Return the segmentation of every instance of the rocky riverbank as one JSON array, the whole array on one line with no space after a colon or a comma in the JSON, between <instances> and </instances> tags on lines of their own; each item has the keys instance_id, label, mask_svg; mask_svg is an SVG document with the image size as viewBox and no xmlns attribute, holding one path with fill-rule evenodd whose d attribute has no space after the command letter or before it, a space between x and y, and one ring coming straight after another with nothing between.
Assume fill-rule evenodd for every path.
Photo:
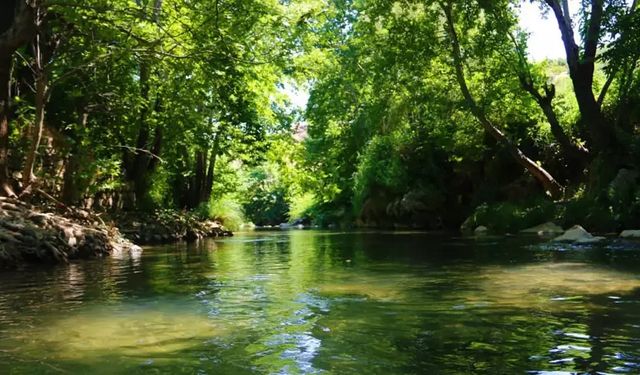
<instances>
[{"instance_id":1,"label":"rocky riverbank","mask_svg":"<svg viewBox=\"0 0 640 375\"><path fill-rule=\"evenodd\" d=\"M124 238L116 227L106 224L101 218L86 211L69 208L37 207L16 199L0 198L0 266L9 267L28 262L43 263L65 263L72 259L108 256L115 253L124 252L139 252L140 248Z\"/></svg>"},{"instance_id":2,"label":"rocky riverbank","mask_svg":"<svg viewBox=\"0 0 640 375\"><path fill-rule=\"evenodd\" d=\"M202 220L192 213L169 210L159 210L152 213L123 213L110 217L75 208L58 205L33 205L16 199L0 197L0 267L11 267L24 263L65 263L73 259L101 257L124 252L139 252L143 250L137 245L167 243L181 241L193 241L208 237L233 236L232 232L225 229L218 221Z\"/></svg>"},{"instance_id":3,"label":"rocky riverbank","mask_svg":"<svg viewBox=\"0 0 640 375\"><path fill-rule=\"evenodd\" d=\"M125 237L137 244L156 244L169 243L179 241L196 241L204 238L233 236L232 232L224 228L222 224L216 221L208 220L204 220L193 213L171 210L157 210L151 213L134 212L119 214L114 224L118 227Z\"/></svg>"}]
</instances>

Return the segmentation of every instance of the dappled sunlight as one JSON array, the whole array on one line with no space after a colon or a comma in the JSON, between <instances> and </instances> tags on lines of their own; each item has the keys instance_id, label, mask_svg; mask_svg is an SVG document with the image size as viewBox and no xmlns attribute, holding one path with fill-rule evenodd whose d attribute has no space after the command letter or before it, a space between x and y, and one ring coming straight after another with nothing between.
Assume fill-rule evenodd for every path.
<instances>
[{"instance_id":1,"label":"dappled sunlight","mask_svg":"<svg viewBox=\"0 0 640 375\"><path fill-rule=\"evenodd\" d=\"M345 273L347 274L338 275L330 281L323 283L318 286L318 292L322 295L329 297L355 297L366 298L379 301L394 302L400 302L407 301L412 298L410 293L411 289L418 287L424 283L424 281L416 278L409 274L385 274L384 278L375 274L357 273L353 274Z\"/></svg>"},{"instance_id":2,"label":"dappled sunlight","mask_svg":"<svg viewBox=\"0 0 640 375\"><path fill-rule=\"evenodd\" d=\"M483 269L478 278L477 289L465 292L468 301L485 301L493 305L521 307L529 307L536 306L565 308L561 302L601 295L610 295L614 299L620 294L629 294L640 287L640 276L630 273L618 271L606 267L582 263L546 263L511 267L490 267Z\"/></svg>"},{"instance_id":3,"label":"dappled sunlight","mask_svg":"<svg viewBox=\"0 0 640 375\"><path fill-rule=\"evenodd\" d=\"M637 251L616 252L560 253L555 259L550 252L496 238L507 251L491 252L489 247L469 247L468 251L460 251L461 241L420 235L386 236L378 234L330 235L320 232L297 232L238 237L219 243L213 252L205 241L202 245L148 248L138 266L129 261L113 260L109 268L98 262L81 263L36 277L14 273L0 294L0 373L60 372L79 373L201 373L246 374L383 373L388 374L425 373L521 373L528 371L556 371L583 372L598 362L605 373L615 367L630 369L639 357L640 278L631 271ZM55 295L50 300L40 295ZM557 258L574 260L558 262Z\"/></svg>"},{"instance_id":4,"label":"dappled sunlight","mask_svg":"<svg viewBox=\"0 0 640 375\"><path fill-rule=\"evenodd\" d=\"M44 326L27 332L32 336L27 342L25 349L29 351L51 350L57 359L79 359L94 356L99 357L106 354L113 355L150 357L173 353L190 348L194 345L216 337L227 335L231 328L217 323L206 314L199 313L196 309L191 308L180 310L173 308L165 310L160 306L152 308L136 309L133 305L129 311L114 312L109 309L97 307L89 310L68 314L64 317L53 319Z\"/></svg>"}]
</instances>

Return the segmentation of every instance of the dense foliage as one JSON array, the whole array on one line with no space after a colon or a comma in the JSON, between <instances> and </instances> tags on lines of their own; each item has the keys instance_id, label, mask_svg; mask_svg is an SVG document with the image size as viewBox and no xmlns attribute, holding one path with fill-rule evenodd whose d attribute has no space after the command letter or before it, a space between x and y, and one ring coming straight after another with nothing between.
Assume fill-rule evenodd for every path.
<instances>
[{"instance_id":1,"label":"dense foliage","mask_svg":"<svg viewBox=\"0 0 640 375\"><path fill-rule=\"evenodd\" d=\"M519 1L387 0L94 0L84 1L10 0L0 20L0 182L2 195L39 196L66 204L109 210L188 209L235 223L250 221L262 225L298 220L320 224L405 225L433 228L456 227L478 207L477 217L511 208L510 222L527 206L538 206L536 219L586 220L609 227L640 224L640 191L635 187L640 150L638 139L640 26L637 1L618 0L571 2L556 0L535 0L541 11L557 23L567 55L562 61L534 61L527 55L527 35L518 27ZM295 86L311 94L305 111L293 105L289 97ZM495 224L495 230L514 230L509 226ZM579 207L595 207L582 216Z\"/></svg>"}]
</instances>

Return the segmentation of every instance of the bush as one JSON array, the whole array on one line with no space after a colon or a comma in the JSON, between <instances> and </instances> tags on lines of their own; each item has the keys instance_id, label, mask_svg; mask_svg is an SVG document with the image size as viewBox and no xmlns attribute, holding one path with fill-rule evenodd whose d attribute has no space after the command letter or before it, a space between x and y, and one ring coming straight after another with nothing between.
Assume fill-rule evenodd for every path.
<instances>
[{"instance_id":1,"label":"bush","mask_svg":"<svg viewBox=\"0 0 640 375\"><path fill-rule=\"evenodd\" d=\"M480 225L486 226L492 233L514 233L533 226L557 219L559 210L557 205L551 201L542 199L520 204L516 204L509 202L499 203L490 205L486 204L482 204L475 209L467 225L471 226L472 229Z\"/></svg>"},{"instance_id":2,"label":"bush","mask_svg":"<svg viewBox=\"0 0 640 375\"><path fill-rule=\"evenodd\" d=\"M299 219L303 219L311 217L312 210L316 203L316 199L314 193L305 193L303 194L297 195L290 198L289 212L289 216L292 220Z\"/></svg>"},{"instance_id":3,"label":"bush","mask_svg":"<svg viewBox=\"0 0 640 375\"><path fill-rule=\"evenodd\" d=\"M213 199L209 202L201 205L196 211L200 217L207 219L220 221L226 228L233 231L238 230L245 221L241 203L229 196L223 196L218 199L211 198Z\"/></svg>"}]
</instances>

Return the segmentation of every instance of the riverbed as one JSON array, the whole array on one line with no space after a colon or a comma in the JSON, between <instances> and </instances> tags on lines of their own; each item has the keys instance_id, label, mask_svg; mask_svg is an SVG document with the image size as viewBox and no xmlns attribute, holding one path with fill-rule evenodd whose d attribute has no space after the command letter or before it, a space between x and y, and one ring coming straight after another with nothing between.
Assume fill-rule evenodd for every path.
<instances>
[{"instance_id":1,"label":"riverbed","mask_svg":"<svg viewBox=\"0 0 640 375\"><path fill-rule=\"evenodd\" d=\"M534 237L459 238L446 235L406 232L331 232L297 231L240 233L232 239L146 248L142 254L76 262L58 267L34 267L0 273L0 374L148 374L519 374L640 373L640 245L613 239L596 246L549 245Z\"/></svg>"}]
</instances>

